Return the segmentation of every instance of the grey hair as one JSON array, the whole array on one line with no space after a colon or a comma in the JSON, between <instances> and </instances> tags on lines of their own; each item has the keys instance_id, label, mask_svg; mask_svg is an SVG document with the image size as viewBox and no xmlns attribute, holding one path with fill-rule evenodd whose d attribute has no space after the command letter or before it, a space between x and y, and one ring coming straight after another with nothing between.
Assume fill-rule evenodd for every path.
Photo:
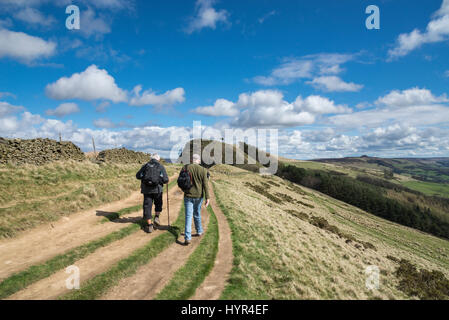
<instances>
[{"instance_id":1,"label":"grey hair","mask_svg":"<svg viewBox=\"0 0 449 320\"><path fill-rule=\"evenodd\" d=\"M160 156L156 153L155 153L151 155L151 159L153 159L159 161L160 161Z\"/></svg>"},{"instance_id":2,"label":"grey hair","mask_svg":"<svg viewBox=\"0 0 449 320\"><path fill-rule=\"evenodd\" d=\"M201 162L201 156L197 154L193 154L193 155L192 159L194 163L197 162Z\"/></svg>"}]
</instances>

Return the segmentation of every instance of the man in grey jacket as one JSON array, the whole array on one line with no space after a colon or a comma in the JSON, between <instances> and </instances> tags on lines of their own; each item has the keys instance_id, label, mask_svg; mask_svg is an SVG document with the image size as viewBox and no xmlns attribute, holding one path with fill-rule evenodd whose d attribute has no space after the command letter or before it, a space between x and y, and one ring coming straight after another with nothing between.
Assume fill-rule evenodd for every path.
<instances>
[{"instance_id":1,"label":"man in grey jacket","mask_svg":"<svg viewBox=\"0 0 449 320\"><path fill-rule=\"evenodd\" d=\"M152 206L154 201L155 209L155 213L154 224L159 227L160 223L159 217L162 211L163 201L163 185L168 183L169 179L165 168L160 162L160 156L157 154L153 154L150 161L142 167L136 175L137 179L141 180L141 192L144 196L143 207L143 215L144 219L147 223L144 228L144 231L148 233L152 233L154 229L152 221ZM150 186L144 182L144 178L147 170L154 170L157 174L159 180L158 184L154 186Z\"/></svg>"}]
</instances>

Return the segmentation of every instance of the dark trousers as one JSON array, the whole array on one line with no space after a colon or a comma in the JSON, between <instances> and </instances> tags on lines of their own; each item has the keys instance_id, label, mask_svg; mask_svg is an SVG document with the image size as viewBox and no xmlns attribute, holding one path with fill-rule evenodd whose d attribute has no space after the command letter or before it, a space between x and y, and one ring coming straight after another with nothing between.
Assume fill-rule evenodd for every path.
<instances>
[{"instance_id":1,"label":"dark trousers","mask_svg":"<svg viewBox=\"0 0 449 320\"><path fill-rule=\"evenodd\" d=\"M162 193L157 193L153 194L144 194L143 209L143 215L145 220L149 220L152 219L152 208L153 202L154 200L155 208L155 212L159 213L162 212L163 200Z\"/></svg>"}]
</instances>

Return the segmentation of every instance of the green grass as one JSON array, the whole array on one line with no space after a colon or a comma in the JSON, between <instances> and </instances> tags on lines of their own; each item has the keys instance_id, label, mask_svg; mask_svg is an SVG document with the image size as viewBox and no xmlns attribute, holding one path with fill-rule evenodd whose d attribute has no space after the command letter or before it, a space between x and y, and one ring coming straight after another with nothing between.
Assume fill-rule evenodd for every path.
<instances>
[{"instance_id":1,"label":"green grass","mask_svg":"<svg viewBox=\"0 0 449 320\"><path fill-rule=\"evenodd\" d=\"M439 196L448 198L449 196L449 184L437 183L430 182L416 181L402 181L401 184L413 190L415 190L423 193L427 195L437 195Z\"/></svg>"},{"instance_id":2,"label":"green grass","mask_svg":"<svg viewBox=\"0 0 449 320\"><path fill-rule=\"evenodd\" d=\"M51 221L56 221L62 217L106 203L126 198L134 191L139 189L140 182L135 178L135 174L140 168L141 164L124 164L104 163L98 164L87 161L82 162L70 161L62 161L39 166L26 165L22 166L0 165L0 238L10 238L26 230ZM174 165L166 165L169 177L178 171L178 167Z\"/></svg>"},{"instance_id":3,"label":"green grass","mask_svg":"<svg viewBox=\"0 0 449 320\"><path fill-rule=\"evenodd\" d=\"M149 241L145 246L136 250L129 256L121 260L114 265L107 271L92 278L82 285L80 289L71 292L60 297L63 300L93 300L99 298L122 279L131 276L137 272L138 268L150 262L155 257L169 246L175 242L179 235L184 219L184 207L182 207L176 221L171 227L169 232L165 232Z\"/></svg>"},{"instance_id":4,"label":"green grass","mask_svg":"<svg viewBox=\"0 0 449 320\"><path fill-rule=\"evenodd\" d=\"M157 300L186 300L193 296L196 290L201 284L213 268L218 250L219 233L217 220L214 212L211 206L209 206L208 210L210 214L210 219L208 229L201 242L189 258L185 265L177 271L171 280L155 298Z\"/></svg>"},{"instance_id":5,"label":"green grass","mask_svg":"<svg viewBox=\"0 0 449 320\"><path fill-rule=\"evenodd\" d=\"M243 299L252 300L265 300L270 298L264 291L255 291L249 288L248 284L246 282L248 278L240 266L247 261L255 261L260 268L272 269L271 267L272 261L264 255L259 254L253 250L250 251L246 250L242 244L247 243L254 243L255 241L250 233L242 227L239 223L234 220L233 216L226 205L222 201L218 192L219 187L216 182L213 182L213 189L218 205L226 217L230 226L234 258L233 261L233 265L227 285L223 291L220 299L229 300ZM262 249L265 243L257 243L256 246ZM239 212L238 215L244 215L244 212Z\"/></svg>"}]
</instances>

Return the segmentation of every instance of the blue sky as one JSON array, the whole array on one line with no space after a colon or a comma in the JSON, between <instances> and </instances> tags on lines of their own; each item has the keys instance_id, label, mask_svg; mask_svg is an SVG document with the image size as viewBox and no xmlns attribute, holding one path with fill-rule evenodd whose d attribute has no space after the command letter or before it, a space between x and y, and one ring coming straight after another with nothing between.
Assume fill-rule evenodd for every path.
<instances>
[{"instance_id":1,"label":"blue sky","mask_svg":"<svg viewBox=\"0 0 449 320\"><path fill-rule=\"evenodd\" d=\"M449 0L419 1L386 0L380 1L230 0L177 0L155 1L121 0L74 1L62 0L0 0L0 136L25 138L42 137L57 138L59 133L88 152L92 135L100 148L125 147L167 155L175 142L170 140L170 135L190 130L193 120L201 121L204 127L219 130L226 128L279 128L279 153L284 156L304 159L368 154L379 156L449 156L449 58ZM81 22L80 30L67 30L65 8L71 4L79 6ZM376 5L380 10L380 29L368 30L365 25L367 5Z\"/></svg>"}]
</instances>

